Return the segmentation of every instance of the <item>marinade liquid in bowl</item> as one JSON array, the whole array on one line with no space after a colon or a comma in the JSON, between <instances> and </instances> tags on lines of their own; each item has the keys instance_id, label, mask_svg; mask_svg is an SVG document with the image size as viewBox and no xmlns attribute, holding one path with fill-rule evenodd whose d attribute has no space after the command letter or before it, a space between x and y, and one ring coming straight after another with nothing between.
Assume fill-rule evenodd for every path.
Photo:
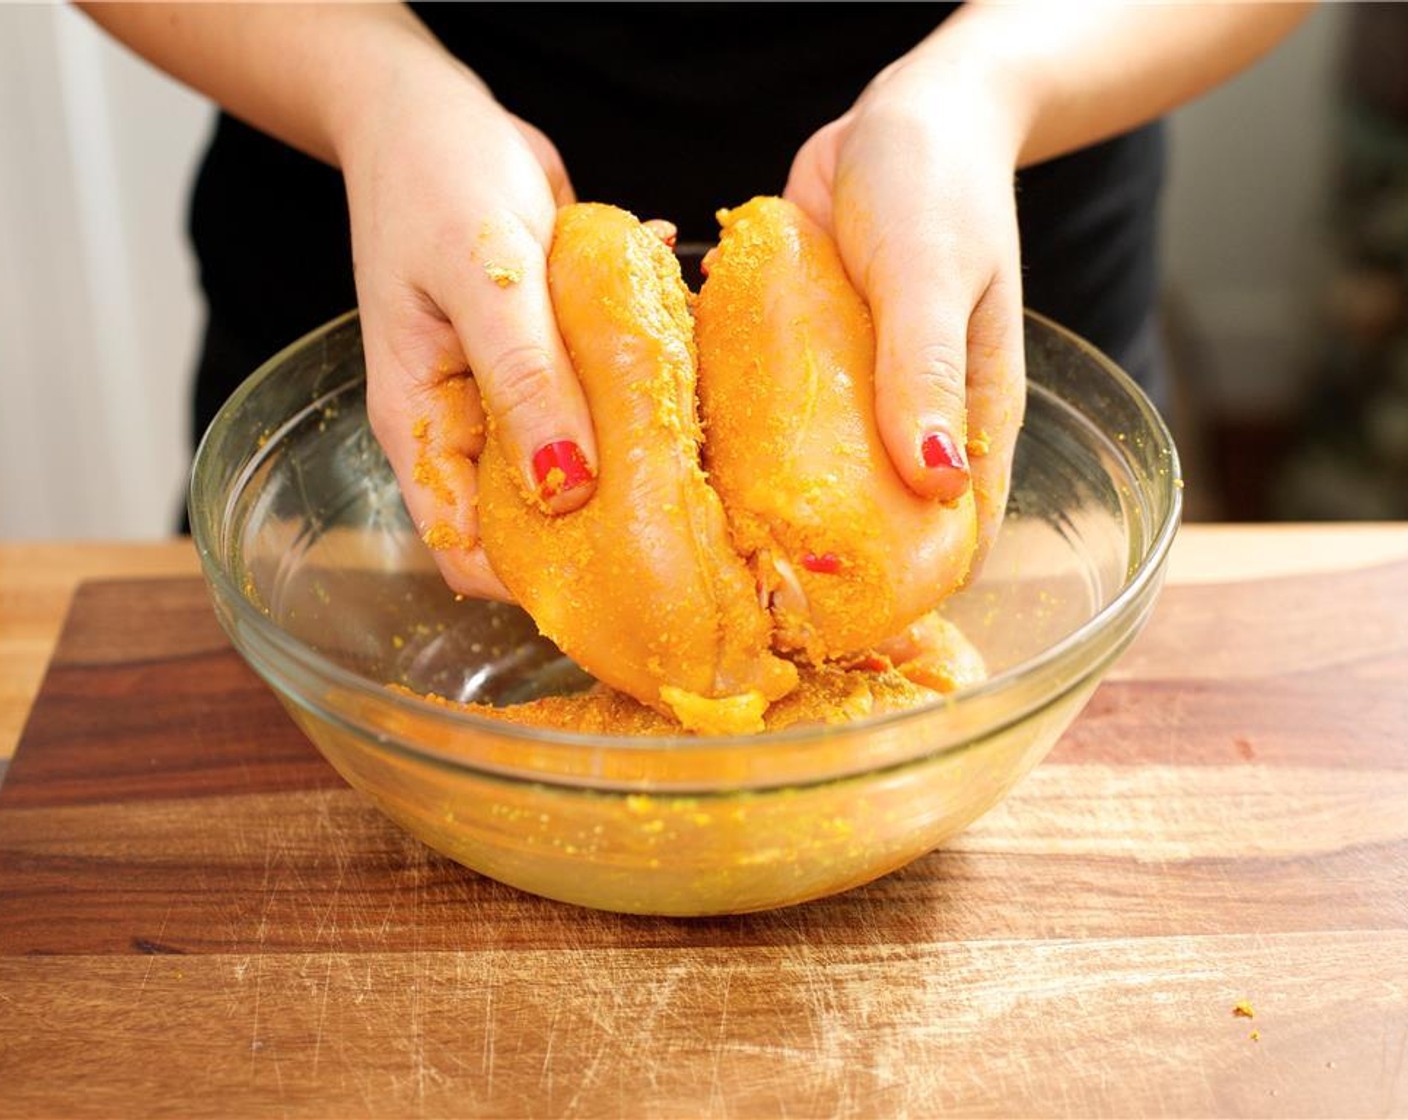
<instances>
[{"instance_id":1,"label":"marinade liquid in bowl","mask_svg":"<svg viewBox=\"0 0 1408 1120\"><path fill-rule=\"evenodd\" d=\"M986 659L991 679L941 702L854 723L731 738L585 736L497 722L390 689L501 705L587 688L591 680L547 642L518 607L458 598L445 586L402 505L393 475L367 425L359 321L350 314L314 332L262 366L223 407L197 453L190 494L191 524L218 616L234 644L333 766L392 819L432 847L484 875L550 898L616 911L682 915L740 912L798 903L872 880L928 852L992 807L1045 755L1146 620L1159 591L1181 507L1178 461L1167 428L1134 384L1097 351L1043 318L1026 318L1028 398L1006 523L979 578L945 607Z\"/></svg>"}]
</instances>

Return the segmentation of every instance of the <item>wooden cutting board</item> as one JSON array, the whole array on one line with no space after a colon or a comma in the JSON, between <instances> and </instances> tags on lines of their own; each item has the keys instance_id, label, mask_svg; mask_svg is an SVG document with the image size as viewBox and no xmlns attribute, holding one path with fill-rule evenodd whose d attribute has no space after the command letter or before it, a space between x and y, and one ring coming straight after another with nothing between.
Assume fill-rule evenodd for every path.
<instances>
[{"instance_id":1,"label":"wooden cutting board","mask_svg":"<svg viewBox=\"0 0 1408 1120\"><path fill-rule=\"evenodd\" d=\"M1014 1115L1408 1115L1408 562L1351 573L1169 589L1152 624L1051 757L1006 802L949 847L867 888L795 909L730 919L674 920L612 916L542 901L476 876L404 836L339 781L223 639L198 582L180 579L83 585L0 795L0 1116L533 1116Z\"/></svg>"}]
</instances>

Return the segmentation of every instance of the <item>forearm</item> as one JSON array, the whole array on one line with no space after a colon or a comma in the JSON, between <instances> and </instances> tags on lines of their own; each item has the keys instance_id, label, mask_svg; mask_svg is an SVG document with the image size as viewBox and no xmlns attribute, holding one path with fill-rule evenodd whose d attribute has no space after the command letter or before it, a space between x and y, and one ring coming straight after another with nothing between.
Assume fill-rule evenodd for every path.
<instances>
[{"instance_id":1,"label":"forearm","mask_svg":"<svg viewBox=\"0 0 1408 1120\"><path fill-rule=\"evenodd\" d=\"M326 162L338 164L338 144L348 119L403 66L453 64L438 42L403 4L92 4L79 5L93 20L140 55L252 125Z\"/></svg>"},{"instance_id":2,"label":"forearm","mask_svg":"<svg viewBox=\"0 0 1408 1120\"><path fill-rule=\"evenodd\" d=\"M1037 0L1032 3L968 4L898 65L951 82L955 78L982 82L1013 118L1017 163L1022 167L1092 144L1151 120L1221 83L1262 56L1293 30L1310 10L1308 5L1275 3L1169 4L1095 3Z\"/></svg>"}]
</instances>

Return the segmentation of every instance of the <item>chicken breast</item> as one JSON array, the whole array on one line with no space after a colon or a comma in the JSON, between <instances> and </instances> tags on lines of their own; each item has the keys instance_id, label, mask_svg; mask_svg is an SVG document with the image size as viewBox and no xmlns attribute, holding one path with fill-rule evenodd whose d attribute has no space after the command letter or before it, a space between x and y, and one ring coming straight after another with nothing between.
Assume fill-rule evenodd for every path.
<instances>
[{"instance_id":1,"label":"chicken breast","mask_svg":"<svg viewBox=\"0 0 1408 1120\"><path fill-rule=\"evenodd\" d=\"M706 260L707 276L696 306L700 401L706 436L705 465L727 512L735 549L746 558L774 616L777 649L798 651L814 663L876 645L902 630L958 589L968 572L976 544L976 515L971 492L949 506L919 497L905 486L889 461L877 427L873 402L875 339L869 311L851 285L832 239L794 204L765 196L720 214L722 241Z\"/></svg>"},{"instance_id":2,"label":"chicken breast","mask_svg":"<svg viewBox=\"0 0 1408 1120\"><path fill-rule=\"evenodd\" d=\"M561 210L547 269L555 316L596 424L599 463L596 493L579 511L550 516L504 456L490 415L486 447L480 458L480 531L494 570L547 637L598 679L703 734L760 731L765 707L796 687L797 668L771 651L772 620L760 603L753 576L733 547L723 507L700 466L701 431L696 408L696 359L687 293L674 255L632 215L615 207L581 203Z\"/></svg>"}]
</instances>

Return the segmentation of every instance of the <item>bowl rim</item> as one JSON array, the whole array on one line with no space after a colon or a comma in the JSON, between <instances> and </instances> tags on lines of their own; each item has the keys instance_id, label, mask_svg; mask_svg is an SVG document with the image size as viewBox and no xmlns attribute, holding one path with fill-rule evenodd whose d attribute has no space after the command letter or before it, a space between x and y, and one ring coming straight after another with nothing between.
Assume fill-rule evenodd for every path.
<instances>
[{"instance_id":1,"label":"bowl rim","mask_svg":"<svg viewBox=\"0 0 1408 1120\"><path fill-rule=\"evenodd\" d=\"M233 495L227 495L217 515L217 542L208 539L204 520L197 515L197 485L209 467L210 449L216 433L254 392L292 357L361 318L355 308L310 331L263 362L224 402L199 442L189 474L187 493L188 515L203 574L239 622L322 682L393 707L408 706L419 718L454 729L561 747L634 752L755 750L773 746L797 748L827 745L840 736L892 729L932 714L990 701L1019 681L1055 671L1094 643L1112 622L1134 609L1161 574L1181 519L1183 481L1177 448L1165 421L1138 383L1097 347L1043 314L1024 308L1024 319L1038 325L1089 358L1133 404L1159 445L1155 449L1168 465L1161 475L1169 492L1164 516L1151 532L1149 547L1111 600L1058 641L977 685L914 707L840 724L808 725L749 735L705 735L616 736L568 731L492 719L414 695L390 692L384 684L352 671L290 635L236 585L220 557L218 545L225 544ZM437 764L478 772L487 768L462 756L394 735L388 728L353 721L353 726L372 732L378 741ZM254 668L274 690L323 716L347 723L347 714L326 709L282 680L274 680L257 663ZM976 734L985 737L1014 724L1055 697L1047 688L1033 700L1008 712L1002 720L981 725ZM235 477L244 480L278 444L280 436L298 417L283 420L241 465ZM938 748L919 746L911 757L926 757L966 749L976 736L970 735ZM1109 663L1103 656L1054 693L1064 693ZM235 650L248 659L234 633L230 634ZM359 378L352 378L330 391L336 394ZM1026 389L1050 392L1028 380ZM223 614L217 610L222 626L231 631Z\"/></svg>"}]
</instances>

